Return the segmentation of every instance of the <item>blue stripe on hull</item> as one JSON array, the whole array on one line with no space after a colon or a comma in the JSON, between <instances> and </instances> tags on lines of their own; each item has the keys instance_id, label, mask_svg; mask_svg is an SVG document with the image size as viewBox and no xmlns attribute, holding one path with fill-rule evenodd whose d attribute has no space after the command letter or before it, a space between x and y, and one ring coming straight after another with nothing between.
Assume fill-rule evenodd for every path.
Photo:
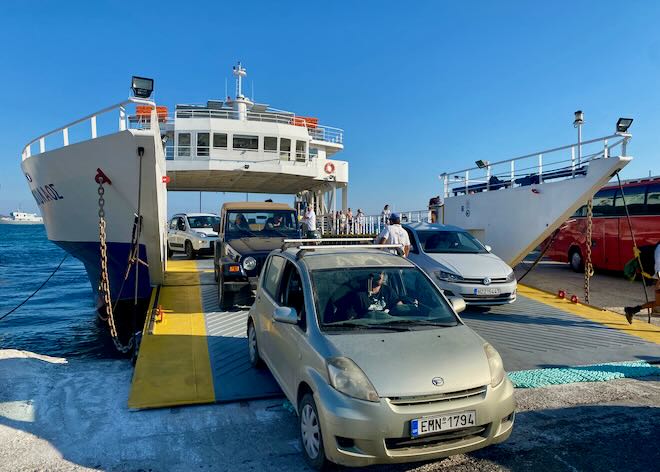
<instances>
[{"instance_id":1,"label":"blue stripe on hull","mask_svg":"<svg viewBox=\"0 0 660 472\"><path fill-rule=\"evenodd\" d=\"M124 280L131 243L107 242L108 272L112 301L119 300L133 300L135 287L135 266L133 266L126 281ZM100 251L99 242L84 242L52 241L56 244L83 263L86 269L90 283L94 292L97 303L101 302L98 296L98 286L100 278ZM151 288L148 268L140 264L138 275L138 299L149 298L151 294ZM139 245L140 260L147 262L146 249L144 245ZM124 284L119 299L117 297L123 282Z\"/></svg>"}]
</instances>

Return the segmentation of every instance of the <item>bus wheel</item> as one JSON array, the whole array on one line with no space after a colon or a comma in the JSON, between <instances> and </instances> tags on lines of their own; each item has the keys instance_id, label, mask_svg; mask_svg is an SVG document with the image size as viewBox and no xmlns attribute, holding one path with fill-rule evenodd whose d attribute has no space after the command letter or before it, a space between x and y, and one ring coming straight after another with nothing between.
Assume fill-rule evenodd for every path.
<instances>
[{"instance_id":1,"label":"bus wheel","mask_svg":"<svg viewBox=\"0 0 660 472\"><path fill-rule=\"evenodd\" d=\"M584 267L582 257L579 249L573 249L569 254L569 263L572 270L579 273L584 271Z\"/></svg>"}]
</instances>

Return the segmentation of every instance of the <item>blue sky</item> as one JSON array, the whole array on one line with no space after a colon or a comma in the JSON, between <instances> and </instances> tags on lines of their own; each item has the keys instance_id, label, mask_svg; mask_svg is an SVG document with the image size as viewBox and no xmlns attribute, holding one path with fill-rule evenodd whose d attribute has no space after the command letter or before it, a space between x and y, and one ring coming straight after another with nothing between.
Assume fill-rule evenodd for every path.
<instances>
[{"instance_id":1,"label":"blue sky","mask_svg":"<svg viewBox=\"0 0 660 472\"><path fill-rule=\"evenodd\" d=\"M335 157L350 161L350 206L376 213L386 202L401 210L421 208L440 190L439 173L470 166L477 159L498 160L571 142L576 138L572 123L575 109L586 111L585 138L609 134L619 116L635 117L629 153L636 158L622 173L627 178L660 174L660 27L660 4L653 2L568 1L536 2L373 2L369 1L297 2L180 2L0 1L0 185L0 214L18 208L37 210L20 169L20 152L25 143L39 134L125 98L131 74L155 77L158 102L172 107L176 103L195 103L222 96L232 63L240 59L247 68L258 100L302 115L319 117L321 123L345 129L345 150ZM197 210L200 202L197 194L170 194L170 211ZM202 198L203 210L216 210L222 201L245 197L209 193Z\"/></svg>"}]
</instances>

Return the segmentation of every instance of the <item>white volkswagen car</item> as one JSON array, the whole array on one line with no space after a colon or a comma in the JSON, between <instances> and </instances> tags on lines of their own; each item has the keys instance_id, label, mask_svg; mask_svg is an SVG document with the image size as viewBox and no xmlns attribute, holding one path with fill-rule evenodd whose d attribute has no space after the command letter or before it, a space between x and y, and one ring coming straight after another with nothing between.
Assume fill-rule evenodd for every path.
<instances>
[{"instance_id":1,"label":"white volkswagen car","mask_svg":"<svg viewBox=\"0 0 660 472\"><path fill-rule=\"evenodd\" d=\"M168 233L167 253L169 258L175 252L181 252L185 253L188 259L193 259L199 255L204 254L213 254L215 243L219 234L215 229L219 224L219 216L207 213L182 213L175 215L171 218Z\"/></svg>"},{"instance_id":2,"label":"white volkswagen car","mask_svg":"<svg viewBox=\"0 0 660 472\"><path fill-rule=\"evenodd\" d=\"M491 306L512 303L516 298L517 283L513 269L498 257L490 252L490 247L484 245L468 232L458 227L439 224L421 223L403 225L410 237L411 247L409 258L427 273L444 292L446 296L462 296L468 305Z\"/></svg>"}]
</instances>

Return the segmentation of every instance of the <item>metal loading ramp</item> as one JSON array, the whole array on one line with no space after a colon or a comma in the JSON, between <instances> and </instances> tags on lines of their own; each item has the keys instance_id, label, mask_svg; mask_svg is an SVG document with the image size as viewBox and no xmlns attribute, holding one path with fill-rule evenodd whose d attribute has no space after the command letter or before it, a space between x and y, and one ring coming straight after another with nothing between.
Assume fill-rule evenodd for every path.
<instances>
[{"instance_id":1,"label":"metal loading ramp","mask_svg":"<svg viewBox=\"0 0 660 472\"><path fill-rule=\"evenodd\" d=\"M572 366L611 362L639 360L660 360L660 328L636 320L630 326L622 315L556 298L553 294L519 285L517 301L512 304L492 308L487 312L469 308L460 317L500 352L506 371L514 371L544 368Z\"/></svg>"},{"instance_id":2,"label":"metal loading ramp","mask_svg":"<svg viewBox=\"0 0 660 472\"><path fill-rule=\"evenodd\" d=\"M211 260L192 261L169 260L164 285L153 292L151 307L162 307L163 316L160 322L156 316L148 315L134 373L128 404L129 408L142 409L255 399L283 395L268 369L259 370L251 368L248 358L246 330L247 311L218 312L217 289L214 280Z\"/></svg>"}]
</instances>

